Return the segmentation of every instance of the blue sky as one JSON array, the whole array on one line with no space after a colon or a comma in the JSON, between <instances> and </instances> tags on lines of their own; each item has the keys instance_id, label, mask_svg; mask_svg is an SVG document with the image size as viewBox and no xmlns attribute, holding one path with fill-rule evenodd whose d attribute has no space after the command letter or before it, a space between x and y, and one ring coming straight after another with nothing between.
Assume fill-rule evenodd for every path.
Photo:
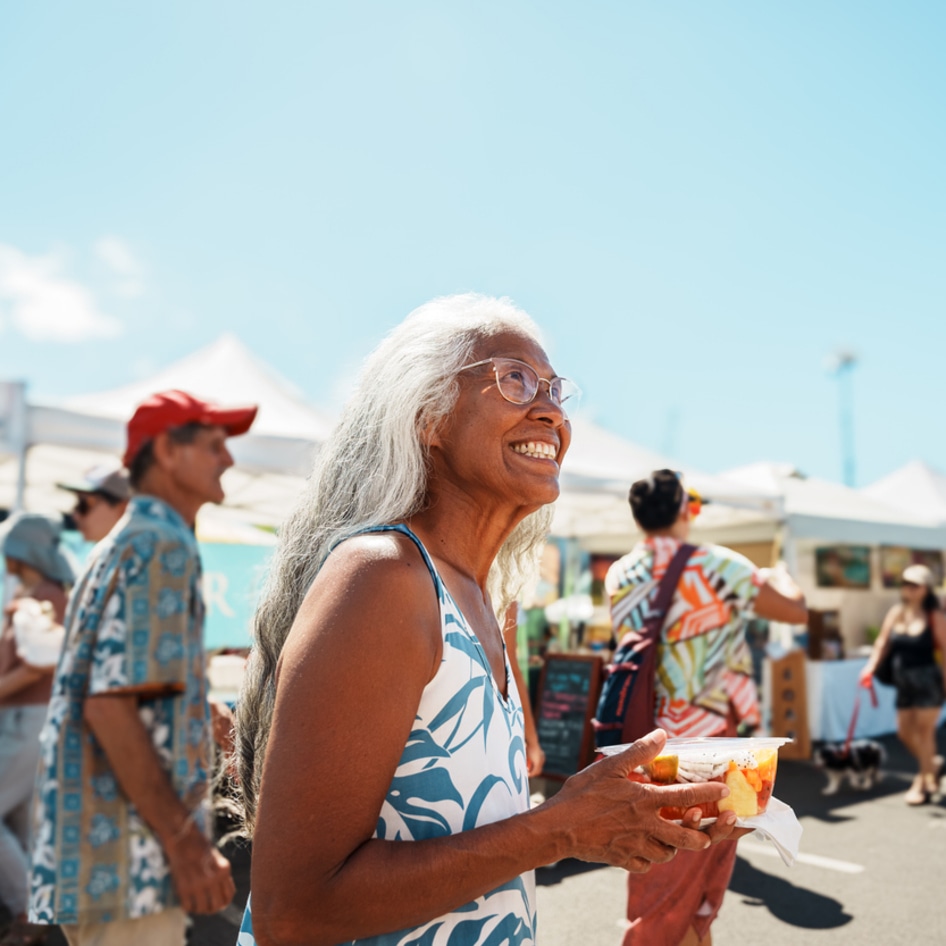
<instances>
[{"instance_id":1,"label":"blue sky","mask_svg":"<svg viewBox=\"0 0 946 946\"><path fill-rule=\"evenodd\" d=\"M513 297L543 326L555 368L583 386L582 412L632 440L709 471L763 459L792 462L808 473L841 479L837 387L824 362L838 348L854 349L861 360L853 376L858 485L864 485L917 456L946 471L946 437L941 436L946 290L946 59L946 6L937 2L658 3L650 2L304 2L20 3L0 8L0 378L26 378L33 398L59 397L125 384L231 330L319 404L334 407L351 371L380 336L415 306L436 295L470 289Z\"/></svg>"}]
</instances>

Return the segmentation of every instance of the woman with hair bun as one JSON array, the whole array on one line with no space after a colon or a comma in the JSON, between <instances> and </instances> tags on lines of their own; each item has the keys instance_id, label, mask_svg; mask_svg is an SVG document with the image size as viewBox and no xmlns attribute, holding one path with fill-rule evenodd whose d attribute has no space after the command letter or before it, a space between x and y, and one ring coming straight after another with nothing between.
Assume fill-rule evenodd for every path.
<instances>
[{"instance_id":1,"label":"woman with hair bun","mask_svg":"<svg viewBox=\"0 0 946 946\"><path fill-rule=\"evenodd\" d=\"M253 836L252 890L239 939L240 946L348 944L455 946L536 942L534 868L568 856L643 871L685 849L700 849L732 833L732 818L701 834L698 807L727 794L720 784L663 787L632 782L627 774L660 751L666 735L654 731L625 752L578 772L545 804L530 810L523 712L498 620L519 592L545 539L571 430L566 413L574 386L554 372L531 319L508 301L469 294L434 300L412 313L369 357L338 426L320 452L300 504L284 527L255 622L255 641L237 711L237 749L247 827ZM681 826L659 818L658 809L674 803L689 809Z\"/></svg>"},{"instance_id":2,"label":"woman with hair bun","mask_svg":"<svg viewBox=\"0 0 946 946\"><path fill-rule=\"evenodd\" d=\"M926 565L914 564L904 570L901 582L901 602L890 608L860 678L861 686L869 687L878 664L889 656L892 670L892 682L896 689L897 731L901 741L918 762L918 772L903 799L910 805L926 804L938 790L944 766L943 757L936 755L936 729L946 693L946 619L935 591L932 572Z\"/></svg>"},{"instance_id":3,"label":"woman with hair bun","mask_svg":"<svg viewBox=\"0 0 946 946\"><path fill-rule=\"evenodd\" d=\"M745 630L748 615L798 625L808 619L804 595L787 574L763 571L739 553L719 545L690 543L691 528L703 505L700 496L684 486L682 474L663 468L632 484L628 496L633 518L644 537L629 553L611 565L605 579L614 633L620 638L641 632L656 601L657 587L679 555L684 560L664 623L654 641L656 648L652 719L672 737L705 738L737 735L737 727L754 728L760 723L760 711ZM735 844L703 852L685 852L670 862L658 865L642 880L628 876L627 925L622 946L661 944L669 946L712 946L712 927L737 861Z\"/></svg>"}]
</instances>

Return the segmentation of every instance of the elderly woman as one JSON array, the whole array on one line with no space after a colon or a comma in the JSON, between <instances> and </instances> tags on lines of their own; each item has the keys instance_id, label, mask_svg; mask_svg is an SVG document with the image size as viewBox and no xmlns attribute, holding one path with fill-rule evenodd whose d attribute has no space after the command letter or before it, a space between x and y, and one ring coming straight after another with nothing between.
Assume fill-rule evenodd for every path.
<instances>
[{"instance_id":1,"label":"elderly woman","mask_svg":"<svg viewBox=\"0 0 946 946\"><path fill-rule=\"evenodd\" d=\"M0 897L14 918L13 928L7 931L4 941L21 946L44 941L48 927L34 926L26 922L28 861L27 857L29 810L40 751L38 739L50 698L55 658L39 666L29 663L18 646L13 617L18 610L44 602L49 606L51 620L60 626L64 619L68 590L75 578L71 561L60 547L61 523L42 514L14 513L0 527L0 545L7 575L17 579L17 590L5 611L0 640Z\"/></svg>"},{"instance_id":2,"label":"elderly woman","mask_svg":"<svg viewBox=\"0 0 946 946\"><path fill-rule=\"evenodd\" d=\"M468 295L436 300L415 311L374 352L332 438L322 448L302 502L283 530L267 590L256 617L256 640L238 710L237 737L247 822L253 836L252 894L239 944L439 944L532 943L535 939L534 868L567 856L640 870L731 834L732 821L721 820L710 836L693 829L700 805L725 795L722 785L660 787L632 782L626 775L661 749L665 735L655 732L624 753L584 769L542 806L529 810L522 708L497 619L512 601L546 534L571 433L566 411L574 386L554 373L531 320L507 301ZM659 807L675 803L691 808L682 826L660 819Z\"/></svg>"},{"instance_id":3,"label":"elderly woman","mask_svg":"<svg viewBox=\"0 0 946 946\"><path fill-rule=\"evenodd\" d=\"M946 663L941 660L946 651L946 620L935 592L932 571L922 564L914 564L903 570L901 582L901 602L891 607L886 616L867 663L861 674L861 684L868 687L881 660L890 659L893 685L896 689L897 728L899 738L918 762L918 772L904 798L908 805L926 804L938 790L943 768L943 757L936 755L936 729L946 693ZM938 648L940 660L935 657Z\"/></svg>"}]
</instances>

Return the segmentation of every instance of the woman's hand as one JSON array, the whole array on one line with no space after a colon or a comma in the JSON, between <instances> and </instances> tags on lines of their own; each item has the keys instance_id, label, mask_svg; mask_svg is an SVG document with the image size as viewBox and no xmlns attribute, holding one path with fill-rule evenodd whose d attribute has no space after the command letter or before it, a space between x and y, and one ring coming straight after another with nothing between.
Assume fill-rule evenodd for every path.
<instances>
[{"instance_id":1,"label":"woman's hand","mask_svg":"<svg viewBox=\"0 0 946 946\"><path fill-rule=\"evenodd\" d=\"M732 823L725 821L712 834L696 829L701 817L700 805L714 803L729 794L728 787L718 782L666 785L632 781L628 776L638 767L657 756L667 740L663 730L655 730L635 743L624 752L601 760L569 779L560 792L538 809L554 809L557 823L568 826L568 842L561 855L588 861L606 863L636 872L647 871L654 864L671 860L679 849L701 850L731 834ZM665 807L680 807L688 809L689 824L678 825L661 817L658 812Z\"/></svg>"},{"instance_id":2,"label":"woman's hand","mask_svg":"<svg viewBox=\"0 0 946 946\"><path fill-rule=\"evenodd\" d=\"M531 741L527 736L526 743L526 752L527 772L530 777L537 777L542 773L546 756L537 739Z\"/></svg>"},{"instance_id":3,"label":"woman's hand","mask_svg":"<svg viewBox=\"0 0 946 946\"><path fill-rule=\"evenodd\" d=\"M715 844L725 840L736 840L754 832L754 828L735 827L737 819L735 812L731 811L720 812L715 822L703 829L711 844ZM702 815L699 809L693 809L684 814L682 821L688 827L699 829Z\"/></svg>"},{"instance_id":4,"label":"woman's hand","mask_svg":"<svg viewBox=\"0 0 946 946\"><path fill-rule=\"evenodd\" d=\"M873 676L874 672L873 659L871 658L859 674L859 686L868 689L872 688L873 684Z\"/></svg>"}]
</instances>

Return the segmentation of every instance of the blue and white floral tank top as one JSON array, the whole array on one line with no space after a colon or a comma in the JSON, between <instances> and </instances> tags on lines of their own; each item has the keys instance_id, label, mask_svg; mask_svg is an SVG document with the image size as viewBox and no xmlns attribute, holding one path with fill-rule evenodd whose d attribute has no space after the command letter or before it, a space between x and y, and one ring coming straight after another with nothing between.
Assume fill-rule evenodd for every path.
<instances>
[{"instance_id":1,"label":"blue and white floral tank top","mask_svg":"<svg viewBox=\"0 0 946 946\"><path fill-rule=\"evenodd\" d=\"M364 530L368 532L397 531L407 536L418 546L432 577L439 600L443 646L441 666L422 694L413 729L403 751L377 820L374 838L396 841L414 841L452 835L525 812L529 805L522 705L506 654L507 699L497 687L481 645L443 583L421 541L404 525L393 525ZM534 944L536 922L534 873L530 871L452 912L415 927L350 942L350 946L518 946ZM252 931L251 909L249 900L236 946L257 946Z\"/></svg>"}]
</instances>

